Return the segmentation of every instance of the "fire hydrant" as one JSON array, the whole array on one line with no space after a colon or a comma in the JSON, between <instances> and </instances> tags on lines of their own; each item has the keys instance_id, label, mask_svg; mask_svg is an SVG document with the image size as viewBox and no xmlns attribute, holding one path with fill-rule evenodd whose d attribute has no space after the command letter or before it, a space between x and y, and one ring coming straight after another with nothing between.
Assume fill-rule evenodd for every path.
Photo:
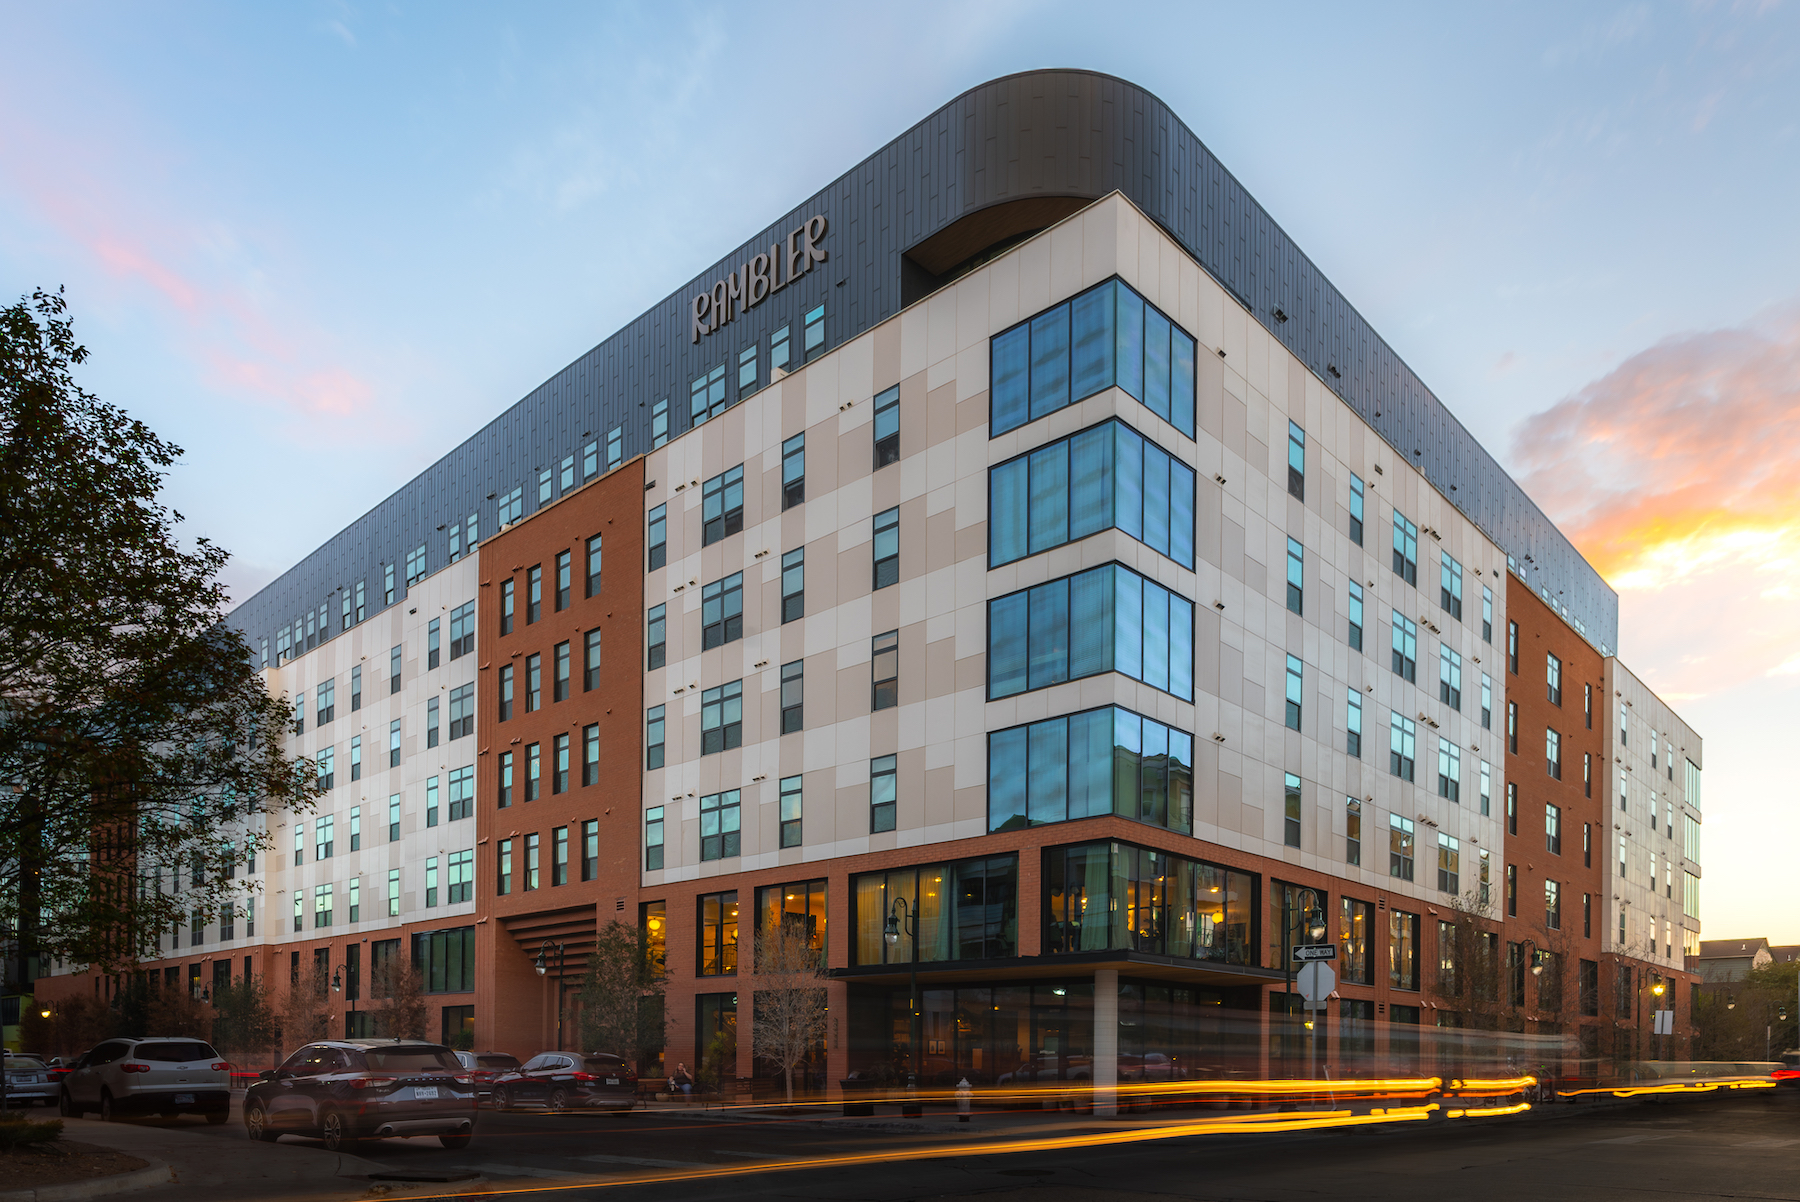
<instances>
[{"instance_id":1,"label":"fire hydrant","mask_svg":"<svg viewBox=\"0 0 1800 1202\"><path fill-rule=\"evenodd\" d=\"M965 1076L959 1083L956 1092L959 1122L965 1123L970 1122L972 1098L972 1089L971 1084Z\"/></svg>"}]
</instances>

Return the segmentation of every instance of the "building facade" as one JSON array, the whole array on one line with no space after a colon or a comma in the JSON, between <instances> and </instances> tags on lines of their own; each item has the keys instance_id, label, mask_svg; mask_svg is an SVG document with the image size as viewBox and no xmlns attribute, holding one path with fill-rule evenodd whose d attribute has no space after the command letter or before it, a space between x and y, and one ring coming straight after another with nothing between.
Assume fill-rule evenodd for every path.
<instances>
[{"instance_id":1,"label":"building facade","mask_svg":"<svg viewBox=\"0 0 1800 1202\"><path fill-rule=\"evenodd\" d=\"M667 1060L698 1064L713 1046L750 1077L760 932L803 930L829 966L830 1029L807 1071L815 1079L1118 1080L1176 1070L1296 1071L1314 1049L1337 1071L1452 1068L1493 1032L1558 1040L1584 1029L1585 966L1632 948L1673 972L1673 942L1610 943L1616 905L1686 931L1679 895L1625 897L1611 881L1610 698L1624 694L1614 593L1172 113L1130 83L1054 70L997 79L954 100L585 355L241 607L234 616L278 690L310 707L289 743L334 780L317 812L275 830L276 854L253 875L256 972L295 980L314 958L359 974L396 944L432 967L440 1033L523 1054L570 1041L587 949L611 920L650 931L667 973ZM1337 943L1337 987L1308 1036L1290 976L1293 942ZM364 704L319 724L319 694L355 679ZM1690 751L1697 781L1699 739L1660 708L1650 725ZM1600 691L1602 720L1575 720L1575 687ZM1534 966L1561 994L1512 988Z\"/></svg>"}]
</instances>

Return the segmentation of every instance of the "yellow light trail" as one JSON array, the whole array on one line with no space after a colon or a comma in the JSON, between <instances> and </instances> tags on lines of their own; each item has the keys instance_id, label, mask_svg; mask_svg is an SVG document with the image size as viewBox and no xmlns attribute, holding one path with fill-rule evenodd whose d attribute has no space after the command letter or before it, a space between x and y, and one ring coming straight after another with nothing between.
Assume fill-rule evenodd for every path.
<instances>
[{"instance_id":1,"label":"yellow light trail","mask_svg":"<svg viewBox=\"0 0 1800 1202\"><path fill-rule=\"evenodd\" d=\"M1057 1151L1216 1134L1257 1134L1422 1122L1440 1108L1435 1102L1420 1106L1392 1108L1360 1116L1344 1110L1303 1114L1287 1113L1201 1120L1159 1127L1048 1138L994 1141L956 1146L917 1147L797 1160L725 1165L624 1178L610 1178L564 1184L483 1190L483 1196L533 1195L626 1186L694 1181L802 1170L900 1162ZM1493 1114L1515 1114L1531 1108L1527 1103L1505 1109L1449 1112L1458 1117ZM420 1202L467 1197L471 1191L464 1188L453 1193L407 1196Z\"/></svg>"},{"instance_id":2,"label":"yellow light trail","mask_svg":"<svg viewBox=\"0 0 1800 1202\"><path fill-rule=\"evenodd\" d=\"M1766 1079L1683 1082L1669 1082L1652 1085L1592 1088L1569 1091L1557 1091L1560 1098L1603 1094L1621 1098L1665 1094L1698 1094L1723 1089L1764 1089L1775 1088L1777 1083Z\"/></svg>"}]
</instances>

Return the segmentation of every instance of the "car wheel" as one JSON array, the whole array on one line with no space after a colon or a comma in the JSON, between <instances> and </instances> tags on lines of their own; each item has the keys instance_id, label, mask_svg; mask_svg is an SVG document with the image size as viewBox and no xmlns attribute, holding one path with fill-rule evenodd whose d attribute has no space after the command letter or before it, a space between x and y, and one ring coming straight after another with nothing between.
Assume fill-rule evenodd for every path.
<instances>
[{"instance_id":1,"label":"car wheel","mask_svg":"<svg viewBox=\"0 0 1800 1202\"><path fill-rule=\"evenodd\" d=\"M245 1125L248 1136L253 1142L274 1142L279 1134L270 1128L267 1112L261 1104L253 1104L246 1107L244 1117Z\"/></svg>"},{"instance_id":2,"label":"car wheel","mask_svg":"<svg viewBox=\"0 0 1800 1202\"><path fill-rule=\"evenodd\" d=\"M346 1152L353 1151L359 1143L344 1115L334 1110L328 1110L320 1121L320 1136L327 1150L335 1152Z\"/></svg>"},{"instance_id":3,"label":"car wheel","mask_svg":"<svg viewBox=\"0 0 1800 1202\"><path fill-rule=\"evenodd\" d=\"M497 1111L508 1111L511 1107L509 1094L503 1089L495 1089L491 1096L491 1106Z\"/></svg>"},{"instance_id":4,"label":"car wheel","mask_svg":"<svg viewBox=\"0 0 1800 1202\"><path fill-rule=\"evenodd\" d=\"M472 1134L447 1134L439 1136L440 1143L445 1149L457 1150L467 1147L472 1139Z\"/></svg>"},{"instance_id":5,"label":"car wheel","mask_svg":"<svg viewBox=\"0 0 1800 1202\"><path fill-rule=\"evenodd\" d=\"M566 1090L559 1087L551 1090L548 1096L547 1107L548 1111L560 1113L568 1109L568 1094Z\"/></svg>"},{"instance_id":6,"label":"car wheel","mask_svg":"<svg viewBox=\"0 0 1800 1202\"><path fill-rule=\"evenodd\" d=\"M102 1122L113 1122L118 1120L113 1099L110 1092L103 1090L100 1103L100 1117Z\"/></svg>"},{"instance_id":7,"label":"car wheel","mask_svg":"<svg viewBox=\"0 0 1800 1202\"><path fill-rule=\"evenodd\" d=\"M77 1118L82 1117L83 1111L77 1107L72 1096L66 1088L59 1093L59 1113L65 1118Z\"/></svg>"}]
</instances>

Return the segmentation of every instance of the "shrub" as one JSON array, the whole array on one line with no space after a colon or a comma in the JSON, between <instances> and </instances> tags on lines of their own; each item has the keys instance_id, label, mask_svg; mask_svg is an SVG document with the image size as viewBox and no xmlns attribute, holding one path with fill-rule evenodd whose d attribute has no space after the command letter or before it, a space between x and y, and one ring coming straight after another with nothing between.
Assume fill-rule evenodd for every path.
<instances>
[{"instance_id":1,"label":"shrub","mask_svg":"<svg viewBox=\"0 0 1800 1202\"><path fill-rule=\"evenodd\" d=\"M32 1121L23 1115L0 1115L0 1151L9 1153L22 1148L53 1144L62 1138L64 1131L63 1120Z\"/></svg>"}]
</instances>

